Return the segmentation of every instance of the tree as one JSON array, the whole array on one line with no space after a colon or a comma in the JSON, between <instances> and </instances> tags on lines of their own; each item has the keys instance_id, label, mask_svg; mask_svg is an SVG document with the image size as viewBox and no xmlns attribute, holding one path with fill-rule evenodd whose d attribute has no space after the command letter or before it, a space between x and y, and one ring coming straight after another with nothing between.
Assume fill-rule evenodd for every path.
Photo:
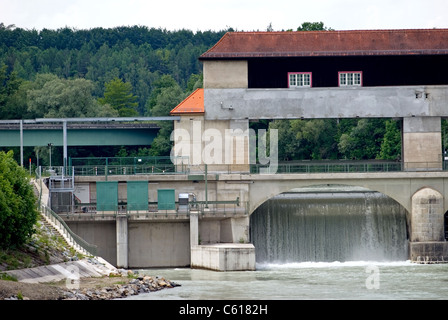
<instances>
[{"instance_id":1,"label":"tree","mask_svg":"<svg viewBox=\"0 0 448 320\"><path fill-rule=\"evenodd\" d=\"M324 27L324 22L303 22L301 26L297 28L297 31L322 31L326 30L328 31L333 29L326 27Z\"/></svg>"},{"instance_id":2,"label":"tree","mask_svg":"<svg viewBox=\"0 0 448 320\"><path fill-rule=\"evenodd\" d=\"M37 221L38 213L35 205L36 199L31 185L26 175L26 171L16 163L13 157L13 152L9 151L8 153L0 152L0 248L13 248L24 244L31 237L34 232L34 225Z\"/></svg>"},{"instance_id":3,"label":"tree","mask_svg":"<svg viewBox=\"0 0 448 320\"><path fill-rule=\"evenodd\" d=\"M132 85L128 83L124 82L119 78L115 78L109 82L105 84L105 89L104 98L100 98L98 99L101 104L104 105L108 104L113 108L118 111L118 115L121 117L129 117L138 116L138 113L136 109L138 105L137 101L137 97L133 95L132 90Z\"/></svg>"},{"instance_id":4,"label":"tree","mask_svg":"<svg viewBox=\"0 0 448 320\"><path fill-rule=\"evenodd\" d=\"M19 102L20 98L24 96L19 94L18 93L20 88L23 81L17 77L17 73L14 71L10 73L7 72L7 66L4 64L0 66L0 119L7 119L14 118L14 115L18 114L21 119L23 115L22 113L23 111ZM20 107L16 111L16 106L20 105Z\"/></svg>"},{"instance_id":5,"label":"tree","mask_svg":"<svg viewBox=\"0 0 448 320\"><path fill-rule=\"evenodd\" d=\"M382 142L385 131L384 120L382 119L360 119L355 127L353 127L349 133L343 133L340 138L338 146L340 152L346 159L361 160L376 159L380 152Z\"/></svg>"},{"instance_id":6,"label":"tree","mask_svg":"<svg viewBox=\"0 0 448 320\"><path fill-rule=\"evenodd\" d=\"M378 158L386 160L386 159L397 160L401 158L401 145L402 147L401 138L401 131L398 125L397 121L391 120L387 120L385 124L385 131L384 138L381 144L381 148L380 153Z\"/></svg>"},{"instance_id":7,"label":"tree","mask_svg":"<svg viewBox=\"0 0 448 320\"><path fill-rule=\"evenodd\" d=\"M76 79L72 80L60 79L56 76L51 74L43 74L37 76L27 93L28 99L28 110L32 116L37 118L42 117L66 118L79 117L90 117L115 116L119 113L116 112L107 105L101 106L92 95L93 85L91 81L83 79Z\"/></svg>"},{"instance_id":8,"label":"tree","mask_svg":"<svg viewBox=\"0 0 448 320\"><path fill-rule=\"evenodd\" d=\"M173 86L169 86L161 89L155 100L155 104L151 110L151 116L169 116L171 110L177 106L182 101L185 96L179 85L175 84ZM153 141L150 151L152 156L166 156L170 155L172 144L170 136L174 128L172 121L165 121L163 122L159 122L160 129L157 136Z\"/></svg>"}]
</instances>

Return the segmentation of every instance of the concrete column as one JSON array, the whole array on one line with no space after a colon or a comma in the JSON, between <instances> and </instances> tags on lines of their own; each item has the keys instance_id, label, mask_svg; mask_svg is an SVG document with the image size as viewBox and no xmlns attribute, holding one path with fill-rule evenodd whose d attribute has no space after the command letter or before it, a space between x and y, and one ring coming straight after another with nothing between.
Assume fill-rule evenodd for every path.
<instances>
[{"instance_id":1,"label":"concrete column","mask_svg":"<svg viewBox=\"0 0 448 320\"><path fill-rule=\"evenodd\" d=\"M443 206L444 198L442 194L435 190L428 188L424 188L416 192L412 197L411 232L410 236L409 251L410 260L419 263L446 263L448 260L448 243L444 238L444 211Z\"/></svg>"},{"instance_id":2,"label":"concrete column","mask_svg":"<svg viewBox=\"0 0 448 320\"><path fill-rule=\"evenodd\" d=\"M63 162L64 170L66 173L67 167L67 130L67 121L64 120L63 123Z\"/></svg>"},{"instance_id":3,"label":"concrete column","mask_svg":"<svg viewBox=\"0 0 448 320\"><path fill-rule=\"evenodd\" d=\"M23 168L23 149L24 145L23 138L23 120L20 120L20 164Z\"/></svg>"},{"instance_id":4,"label":"concrete column","mask_svg":"<svg viewBox=\"0 0 448 320\"><path fill-rule=\"evenodd\" d=\"M443 201L444 203L443 195L437 191L429 188L424 188L415 193L412 197L411 233L411 241L415 242L440 241L444 241L444 218Z\"/></svg>"},{"instance_id":5,"label":"concrete column","mask_svg":"<svg viewBox=\"0 0 448 320\"><path fill-rule=\"evenodd\" d=\"M250 221L248 216L244 217L234 218L229 218L221 221L220 236L221 242L234 243L249 243L249 225Z\"/></svg>"},{"instance_id":6,"label":"concrete column","mask_svg":"<svg viewBox=\"0 0 448 320\"><path fill-rule=\"evenodd\" d=\"M199 234L198 217L198 213L196 212L190 212L190 247L194 247L199 245Z\"/></svg>"},{"instance_id":7,"label":"concrete column","mask_svg":"<svg viewBox=\"0 0 448 320\"><path fill-rule=\"evenodd\" d=\"M128 268L128 223L127 216L118 214L116 218L116 228L117 250L117 267L122 268Z\"/></svg>"},{"instance_id":8,"label":"concrete column","mask_svg":"<svg viewBox=\"0 0 448 320\"><path fill-rule=\"evenodd\" d=\"M403 150L402 155L406 170L415 170L438 169L442 169L442 150L441 127L441 117L407 117L403 119Z\"/></svg>"}]
</instances>

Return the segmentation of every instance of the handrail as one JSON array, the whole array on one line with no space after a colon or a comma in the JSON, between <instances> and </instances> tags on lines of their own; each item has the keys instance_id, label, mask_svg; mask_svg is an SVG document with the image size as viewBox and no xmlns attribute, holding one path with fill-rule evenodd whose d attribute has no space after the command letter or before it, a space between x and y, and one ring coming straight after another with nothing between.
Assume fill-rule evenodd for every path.
<instances>
[{"instance_id":1,"label":"handrail","mask_svg":"<svg viewBox=\"0 0 448 320\"><path fill-rule=\"evenodd\" d=\"M448 161L426 162L409 162L385 160L303 160L301 161L294 161L280 162L274 165L268 164L250 164L247 168L247 172L254 174L259 174L262 169L265 173L280 174L331 173L346 172L344 173L357 172L395 172L418 171L444 171L448 170ZM202 169L202 165L177 164L169 163L143 164L135 163L137 164L120 164L76 165L69 168L78 176L98 176L119 175L175 175L189 174L192 172L206 172ZM221 171L209 171L209 173L233 173L232 165L221 165ZM54 167L53 170L57 172L63 169Z\"/></svg>"},{"instance_id":2,"label":"handrail","mask_svg":"<svg viewBox=\"0 0 448 320\"><path fill-rule=\"evenodd\" d=\"M74 248L76 250L84 254L95 256L97 255L97 246L90 244L86 241L77 235L73 232L59 215L55 213L55 212L45 205L41 204L40 210L55 226L61 234Z\"/></svg>"},{"instance_id":3,"label":"handrail","mask_svg":"<svg viewBox=\"0 0 448 320\"><path fill-rule=\"evenodd\" d=\"M250 172L254 174L260 173L260 169L266 170L273 169L272 173L328 173L334 173L343 172L347 173L354 172L389 172L412 171L442 171L447 170L447 166L445 162L402 162L398 161L374 160L319 160L321 161L313 160L309 161L305 160L303 161L299 161L281 162L274 166L257 164L251 165Z\"/></svg>"},{"instance_id":4,"label":"handrail","mask_svg":"<svg viewBox=\"0 0 448 320\"><path fill-rule=\"evenodd\" d=\"M61 217L52 210L45 204L44 205L42 197L43 193L43 188L41 176L40 167L39 170L36 170L37 180L33 181L36 187L39 194L38 199L38 209L44 216L56 229L60 233L62 237L66 239L69 244L77 251L83 254L97 256L97 246L90 244L86 241L74 233L68 226Z\"/></svg>"}]
</instances>

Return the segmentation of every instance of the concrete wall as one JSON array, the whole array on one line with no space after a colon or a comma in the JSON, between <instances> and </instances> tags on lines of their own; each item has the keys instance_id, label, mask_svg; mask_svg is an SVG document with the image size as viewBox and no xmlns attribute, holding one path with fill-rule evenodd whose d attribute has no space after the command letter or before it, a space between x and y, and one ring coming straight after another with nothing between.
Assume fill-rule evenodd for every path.
<instances>
[{"instance_id":1,"label":"concrete wall","mask_svg":"<svg viewBox=\"0 0 448 320\"><path fill-rule=\"evenodd\" d=\"M190 229L188 221L178 222L138 222L128 221L129 228L128 232L129 246L128 259L130 268L167 267L181 267L190 265Z\"/></svg>"},{"instance_id":2,"label":"concrete wall","mask_svg":"<svg viewBox=\"0 0 448 320\"><path fill-rule=\"evenodd\" d=\"M236 217L209 219L201 219L199 223L199 244L203 245L221 243L249 243L249 216L245 216L243 217Z\"/></svg>"},{"instance_id":3,"label":"concrete wall","mask_svg":"<svg viewBox=\"0 0 448 320\"><path fill-rule=\"evenodd\" d=\"M116 228L116 224L114 220L110 221L87 221L65 220L66 223L73 232L89 243L97 246L97 255L103 258L114 266L117 262L117 247Z\"/></svg>"},{"instance_id":4,"label":"concrete wall","mask_svg":"<svg viewBox=\"0 0 448 320\"><path fill-rule=\"evenodd\" d=\"M174 141L173 156L185 157L181 162L192 165L189 169L193 172L203 172L204 168L203 164L207 164L210 172L249 172L249 151L248 120L228 120L206 121L203 116L194 116L186 115L181 117L181 120L174 123L174 129L172 140Z\"/></svg>"},{"instance_id":5,"label":"concrete wall","mask_svg":"<svg viewBox=\"0 0 448 320\"><path fill-rule=\"evenodd\" d=\"M252 89L234 88L230 89L208 88L204 89L204 102L206 110L205 119L210 120L243 119L292 119L303 118L307 119L318 118L365 118L374 117L397 118L417 116L423 117L427 116L444 117L448 116L447 102L448 86L406 86L402 87L373 87L331 88L285 89ZM221 103L225 106L232 106L232 110L222 108Z\"/></svg>"},{"instance_id":6,"label":"concrete wall","mask_svg":"<svg viewBox=\"0 0 448 320\"><path fill-rule=\"evenodd\" d=\"M402 146L403 150L402 154L403 160L406 164L406 169L423 169L427 168L434 169L442 169L442 150L441 127L441 117L407 117L403 119L403 137Z\"/></svg>"},{"instance_id":7,"label":"concrete wall","mask_svg":"<svg viewBox=\"0 0 448 320\"><path fill-rule=\"evenodd\" d=\"M211 60L209 61L203 61L204 84L204 88L248 88L248 65L246 60L242 60L216 61Z\"/></svg>"}]
</instances>

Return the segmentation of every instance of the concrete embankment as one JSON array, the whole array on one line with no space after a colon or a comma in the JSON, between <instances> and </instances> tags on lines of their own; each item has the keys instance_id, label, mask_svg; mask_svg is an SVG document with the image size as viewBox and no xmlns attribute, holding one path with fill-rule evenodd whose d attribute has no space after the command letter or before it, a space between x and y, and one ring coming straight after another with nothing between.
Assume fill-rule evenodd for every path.
<instances>
[{"instance_id":1,"label":"concrete embankment","mask_svg":"<svg viewBox=\"0 0 448 320\"><path fill-rule=\"evenodd\" d=\"M6 271L5 273L16 278L18 282L34 284L39 283L56 283L61 281L65 281L59 299L64 300L107 300L124 298L134 295L156 291L167 288L172 288L180 285L162 277L141 276L130 270L118 269L100 257L95 258L88 258L76 261L71 261L58 264L15 270ZM116 282L112 284L100 286L86 287L80 286L80 280L87 278L96 278L100 279L106 277L117 278ZM16 295L12 295L5 300L16 300L20 298ZM119 281L120 277L125 278L127 281Z\"/></svg>"}]
</instances>

